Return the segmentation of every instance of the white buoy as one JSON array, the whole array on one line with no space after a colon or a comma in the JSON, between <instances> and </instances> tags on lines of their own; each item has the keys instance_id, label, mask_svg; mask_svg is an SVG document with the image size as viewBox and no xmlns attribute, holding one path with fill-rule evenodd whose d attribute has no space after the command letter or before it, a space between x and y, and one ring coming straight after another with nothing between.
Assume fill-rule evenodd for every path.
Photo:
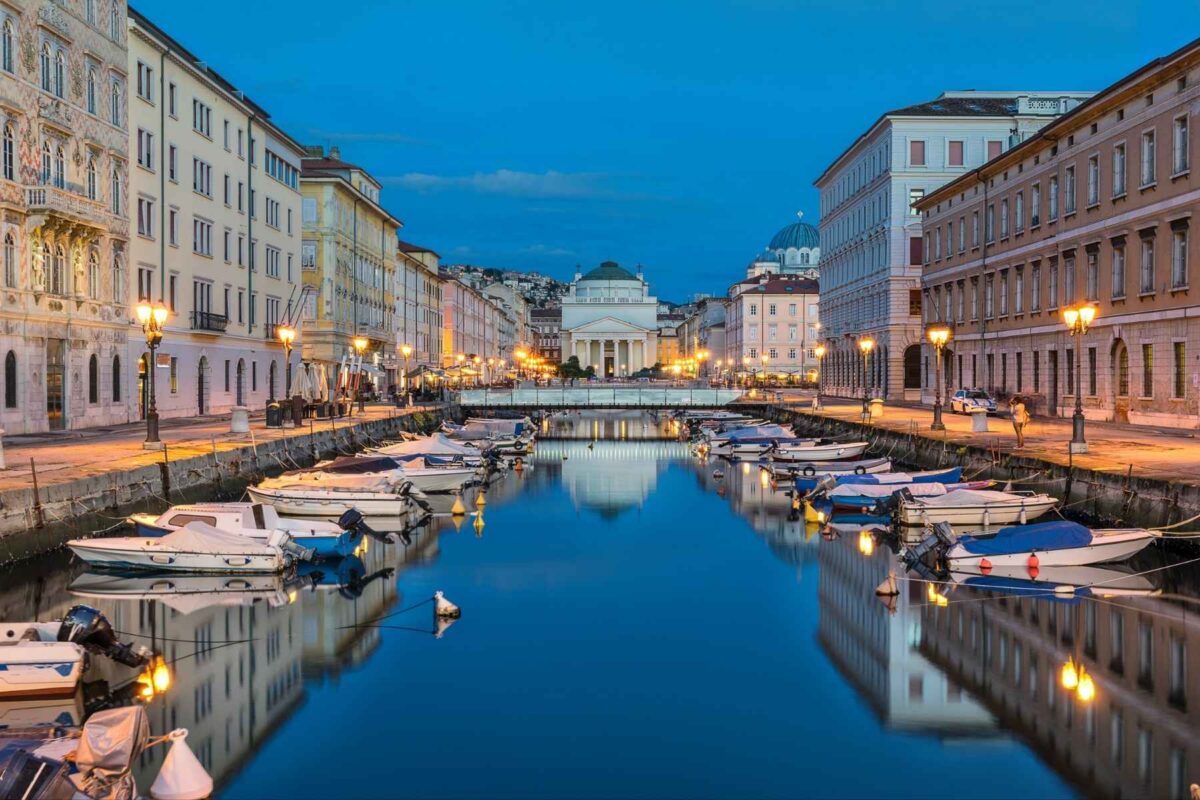
<instances>
[{"instance_id":1,"label":"white buoy","mask_svg":"<svg viewBox=\"0 0 1200 800\"><path fill-rule=\"evenodd\" d=\"M875 593L881 596L895 596L899 594L899 591L894 570L890 570L886 579L876 588Z\"/></svg>"},{"instance_id":2,"label":"white buoy","mask_svg":"<svg viewBox=\"0 0 1200 800\"><path fill-rule=\"evenodd\" d=\"M188 733L187 729L177 729L168 734L171 745L160 770L150 789L150 796L156 800L202 800L212 795L214 787L213 780L185 742Z\"/></svg>"},{"instance_id":3,"label":"white buoy","mask_svg":"<svg viewBox=\"0 0 1200 800\"><path fill-rule=\"evenodd\" d=\"M442 591L438 590L434 594L435 602L435 617L460 618L461 614L460 608L445 598Z\"/></svg>"}]
</instances>

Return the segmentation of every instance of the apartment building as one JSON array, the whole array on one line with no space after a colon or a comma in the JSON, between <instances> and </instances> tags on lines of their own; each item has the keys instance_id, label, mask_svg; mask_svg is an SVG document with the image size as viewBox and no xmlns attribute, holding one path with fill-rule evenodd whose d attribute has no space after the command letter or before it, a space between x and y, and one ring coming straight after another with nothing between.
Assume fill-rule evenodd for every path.
<instances>
[{"instance_id":1,"label":"apartment building","mask_svg":"<svg viewBox=\"0 0 1200 800\"><path fill-rule=\"evenodd\" d=\"M501 358L511 361L514 351L519 344L528 343L531 339L529 304L518 289L503 283L495 283L483 288L482 293L501 310L499 351Z\"/></svg>"},{"instance_id":2,"label":"apartment building","mask_svg":"<svg viewBox=\"0 0 1200 800\"><path fill-rule=\"evenodd\" d=\"M952 324L955 338L946 352L946 387L981 386L1005 395L1019 392L1037 414L1071 415L1078 392L1088 418L1193 428L1200 425L1200 326L1193 321L1198 306L1190 286L1198 257L1193 217L1199 185L1192 173L1194 117L1200 95L1200 42L1194 42L1133 72L987 164L926 195L915 205L922 215L924 321ZM1076 364L1075 343L1063 323L1062 309L1082 302L1095 305L1098 317L1082 341L1081 362ZM931 399L934 376L927 347L920 370L926 397Z\"/></svg>"},{"instance_id":3,"label":"apartment building","mask_svg":"<svg viewBox=\"0 0 1200 800\"><path fill-rule=\"evenodd\" d=\"M537 354L553 364L558 364L563 362L561 340L562 310L559 306L543 308L535 308L530 310L531 334L531 341Z\"/></svg>"},{"instance_id":4,"label":"apartment building","mask_svg":"<svg viewBox=\"0 0 1200 800\"><path fill-rule=\"evenodd\" d=\"M129 185L128 79L125 4L45 3L16 0L0 5L0 185L0 272L0 396L0 426L10 434L124 423L133 417L133 400L128 389L133 368L127 353L132 315L128 293Z\"/></svg>"},{"instance_id":5,"label":"apartment building","mask_svg":"<svg viewBox=\"0 0 1200 800\"><path fill-rule=\"evenodd\" d=\"M260 407L284 396L287 368L276 325L293 321L300 301L301 145L272 122L270 115L203 60L132 8L129 12L128 72L130 77L129 134L131 154L129 214L135 223L130 245L130 304L162 302L170 313L155 369L157 410L165 417L229 412L235 405ZM130 333L130 361L138 364L138 414L144 416L148 395L146 346L139 329Z\"/></svg>"},{"instance_id":6,"label":"apartment building","mask_svg":"<svg viewBox=\"0 0 1200 800\"><path fill-rule=\"evenodd\" d=\"M817 368L815 349L821 334L819 285L817 281L797 274L762 274L735 283L728 291L729 302L726 308L724 334L725 344L724 353L718 356L735 372L768 373L781 379L803 380L809 371Z\"/></svg>"},{"instance_id":7,"label":"apartment building","mask_svg":"<svg viewBox=\"0 0 1200 800\"><path fill-rule=\"evenodd\" d=\"M340 365L356 355L355 340L366 340L363 356L363 369L380 390L396 383L396 288L397 231L404 225L380 203L381 184L362 167L343 160L338 148L306 147L301 166L302 219L301 272L304 284L312 288L306 293L302 316L304 360L326 365L333 375Z\"/></svg>"},{"instance_id":8,"label":"apartment building","mask_svg":"<svg viewBox=\"0 0 1200 800\"><path fill-rule=\"evenodd\" d=\"M500 324L501 310L479 291L454 278L447 273L443 275L443 333L442 356L444 365L453 366L478 359L483 363L489 358L498 359L502 357L500 351Z\"/></svg>"},{"instance_id":9,"label":"apartment building","mask_svg":"<svg viewBox=\"0 0 1200 800\"><path fill-rule=\"evenodd\" d=\"M435 251L398 239L396 267L397 285L396 343L398 349L406 344L414 349L409 359L410 370L420 366L433 367L442 365L442 279L439 273L440 256Z\"/></svg>"},{"instance_id":10,"label":"apartment building","mask_svg":"<svg viewBox=\"0 0 1200 800\"><path fill-rule=\"evenodd\" d=\"M866 384L875 395L890 399L918 399L921 385L920 358L922 338L921 277L922 252L921 221L912 205L938 187L976 169L1090 96L1089 92L1002 92L948 91L931 101L886 112L832 162L814 183L820 192L821 214L820 224L822 311L828 350L822 387L831 394L860 397L864 380L857 341L862 336L872 337L877 345Z\"/></svg>"}]
</instances>

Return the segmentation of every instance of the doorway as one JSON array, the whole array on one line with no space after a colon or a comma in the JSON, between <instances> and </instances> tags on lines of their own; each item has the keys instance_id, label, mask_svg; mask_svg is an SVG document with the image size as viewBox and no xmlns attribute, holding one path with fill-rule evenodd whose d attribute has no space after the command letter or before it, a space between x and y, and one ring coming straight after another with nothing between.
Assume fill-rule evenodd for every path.
<instances>
[{"instance_id":1,"label":"doorway","mask_svg":"<svg viewBox=\"0 0 1200 800\"><path fill-rule=\"evenodd\" d=\"M1048 351L1048 368L1049 390L1047 397L1047 413L1051 416L1057 416L1057 406L1059 395L1059 384L1058 353L1056 350Z\"/></svg>"},{"instance_id":2,"label":"doorway","mask_svg":"<svg viewBox=\"0 0 1200 800\"><path fill-rule=\"evenodd\" d=\"M46 346L46 402L48 425L49 430L65 430L64 398L66 341L61 339L47 339Z\"/></svg>"},{"instance_id":3,"label":"doorway","mask_svg":"<svg viewBox=\"0 0 1200 800\"><path fill-rule=\"evenodd\" d=\"M138 364L138 407L139 419L145 420L148 406L149 381L148 383L148 369L149 355L144 353L139 359Z\"/></svg>"},{"instance_id":4,"label":"doorway","mask_svg":"<svg viewBox=\"0 0 1200 800\"><path fill-rule=\"evenodd\" d=\"M235 401L235 405L244 407L245 366L244 359L239 359L236 366Z\"/></svg>"},{"instance_id":5,"label":"doorway","mask_svg":"<svg viewBox=\"0 0 1200 800\"><path fill-rule=\"evenodd\" d=\"M199 361L197 377L197 389L198 415L205 415L208 411L208 361L206 356L202 356Z\"/></svg>"}]
</instances>

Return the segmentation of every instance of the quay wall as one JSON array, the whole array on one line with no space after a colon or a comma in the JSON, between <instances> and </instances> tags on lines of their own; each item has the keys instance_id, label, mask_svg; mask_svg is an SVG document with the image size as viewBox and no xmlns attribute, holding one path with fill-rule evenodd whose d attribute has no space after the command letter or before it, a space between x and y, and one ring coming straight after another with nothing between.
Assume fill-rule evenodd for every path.
<instances>
[{"instance_id":1,"label":"quay wall","mask_svg":"<svg viewBox=\"0 0 1200 800\"><path fill-rule=\"evenodd\" d=\"M163 510L167 504L210 499L237 499L246 486L269 474L311 465L319 460L358 451L406 432L428 432L437 427L452 410L430 410L360 421L349 420L336 428L308 432L299 427L291 436L195 455L195 443L189 443L187 457L173 458L169 445L161 462L128 469L116 469L106 473L41 486L36 495L32 487L0 491L0 563L36 556L57 549L69 539L116 527L127 514L142 510Z\"/></svg>"},{"instance_id":2,"label":"quay wall","mask_svg":"<svg viewBox=\"0 0 1200 800\"><path fill-rule=\"evenodd\" d=\"M1034 457L1006 453L986 447L961 443L913 428L905 431L889 430L858 422L836 419L793 408L763 404L755 414L788 424L805 435L845 438L869 442L872 456L887 456L900 463L925 470L962 465L964 479L996 480L1000 489L1011 480L1013 489L1051 493L1062 500L1061 508L1072 517L1096 526L1151 527L1173 524L1200 514L1200 485L1136 476L1132 468L1123 474L1054 463ZM1182 527L1188 530L1200 530L1200 520Z\"/></svg>"}]
</instances>

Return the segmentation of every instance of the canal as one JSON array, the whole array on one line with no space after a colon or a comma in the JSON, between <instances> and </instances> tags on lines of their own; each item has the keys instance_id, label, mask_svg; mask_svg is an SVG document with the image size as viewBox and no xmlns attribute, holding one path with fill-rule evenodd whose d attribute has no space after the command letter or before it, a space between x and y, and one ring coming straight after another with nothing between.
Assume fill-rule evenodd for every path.
<instances>
[{"instance_id":1,"label":"canal","mask_svg":"<svg viewBox=\"0 0 1200 800\"><path fill-rule=\"evenodd\" d=\"M886 546L863 555L854 537L827 539L791 515L789 497L763 482L757 469L693 457L669 424L639 413L555 417L523 472L509 472L488 490L480 520L442 517L391 545L372 541L354 561L289 584L263 578L241 586L219 579L135 580L85 574L62 552L0 573L0 606L7 620L55 618L77 601L99 606L119 630L151 638L173 666L171 687L148 702L154 733L186 726L190 745L216 779L220 797L964 797L1181 796L1200 769L1197 716L1200 639L1192 603L1163 572L1150 575L1141 591L1069 602L958 586L944 607L928 601L924 584L904 584L900 597L886 604L873 591L896 561ZM1072 652L1095 666L1096 698L1086 705L1058 686L1058 668ZM438 589L462 608L463 617L448 627L436 625L427 599ZM0 706L0 726L47 713L28 704ZM137 766L145 790L163 757L158 747ZM88 696L48 710L66 719L83 715Z\"/></svg>"}]
</instances>

